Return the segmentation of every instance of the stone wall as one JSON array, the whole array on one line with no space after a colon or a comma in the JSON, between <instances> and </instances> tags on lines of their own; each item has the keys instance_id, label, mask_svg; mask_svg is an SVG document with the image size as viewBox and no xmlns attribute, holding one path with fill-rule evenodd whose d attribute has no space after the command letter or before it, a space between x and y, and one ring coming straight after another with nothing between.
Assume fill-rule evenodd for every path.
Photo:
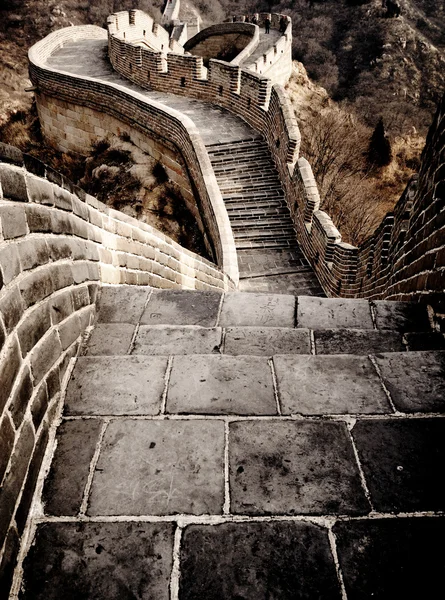
<instances>
[{"instance_id":1,"label":"stone wall","mask_svg":"<svg viewBox=\"0 0 445 600\"><path fill-rule=\"evenodd\" d=\"M184 46L184 50L196 56L202 57L206 60L220 56L224 53L233 57L224 59L233 64L240 64L241 60L246 59L255 49L258 45L259 37L259 30L257 26L247 23L223 23L206 28L187 41Z\"/></svg>"},{"instance_id":2,"label":"stone wall","mask_svg":"<svg viewBox=\"0 0 445 600\"><path fill-rule=\"evenodd\" d=\"M228 278L211 263L182 247L153 228L105 206L38 161L13 148L0 145L0 156L0 165L0 494L0 579L4 590L8 589L38 474L44 456L50 428L57 413L61 390L70 360L77 353L83 334L94 321L96 300L102 284L144 285L169 289L225 290L234 288Z\"/></svg>"},{"instance_id":3,"label":"stone wall","mask_svg":"<svg viewBox=\"0 0 445 600\"><path fill-rule=\"evenodd\" d=\"M66 113L61 115L62 121L68 115L72 120L69 125L65 120L58 129L56 115L46 114L51 121L43 121L52 127L44 132L50 137L60 135L62 144L68 141L75 146L85 149L85 141L90 136L102 137L106 132L100 124L90 122L88 114L83 114L81 109L69 112L69 104L90 109L101 115L111 116L109 125L117 130L119 126L113 119L118 121L124 131L130 127L136 142L145 142L147 147L152 146L150 139L166 147L175 150L187 167L188 179L192 183L200 214L217 263L234 282L238 282L238 270L235 245L226 209L205 147L194 124L188 117L145 96L113 83L101 82L88 77L79 77L60 72L45 65L46 58L62 44L73 39L82 38L103 39L106 35L103 29L92 26L65 28L55 32L33 46L29 51L30 77L37 89L36 98L40 111L40 99L65 102L61 106Z\"/></svg>"}]
</instances>

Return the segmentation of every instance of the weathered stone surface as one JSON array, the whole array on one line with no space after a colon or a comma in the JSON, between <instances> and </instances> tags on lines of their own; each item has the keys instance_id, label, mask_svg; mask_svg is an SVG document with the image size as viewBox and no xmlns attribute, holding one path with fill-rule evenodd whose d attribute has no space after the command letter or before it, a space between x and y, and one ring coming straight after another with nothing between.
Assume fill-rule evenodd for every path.
<instances>
[{"instance_id":1,"label":"weathered stone surface","mask_svg":"<svg viewBox=\"0 0 445 600\"><path fill-rule=\"evenodd\" d=\"M167 398L167 412L172 413L235 414L248 415L266 415L276 414L277 410L273 387L271 371L266 358L244 356L239 358L224 356L198 356L178 356L174 358Z\"/></svg>"},{"instance_id":2,"label":"weathered stone surface","mask_svg":"<svg viewBox=\"0 0 445 600\"><path fill-rule=\"evenodd\" d=\"M2 205L0 208L0 217L1 229L4 239L11 239L23 236L27 234L27 223L23 206L11 205Z\"/></svg>"},{"instance_id":3,"label":"weathered stone surface","mask_svg":"<svg viewBox=\"0 0 445 600\"><path fill-rule=\"evenodd\" d=\"M78 359L68 387L65 408L66 413L70 415L93 415L158 414L161 406L161 399L165 383L164 378L167 365L167 358L157 357L127 356L123 357L82 357Z\"/></svg>"},{"instance_id":4,"label":"weathered stone surface","mask_svg":"<svg viewBox=\"0 0 445 600\"><path fill-rule=\"evenodd\" d=\"M376 360L380 369L386 386L390 392L395 406L399 410L403 412L434 412L442 411L445 407L445 352L417 352L413 353L398 353L377 355Z\"/></svg>"},{"instance_id":5,"label":"weathered stone surface","mask_svg":"<svg viewBox=\"0 0 445 600\"><path fill-rule=\"evenodd\" d=\"M32 403L31 408L31 413L34 426L36 431L37 431L41 423L47 409L49 401L47 387L45 382L43 382L38 389Z\"/></svg>"},{"instance_id":6,"label":"weathered stone surface","mask_svg":"<svg viewBox=\"0 0 445 600\"><path fill-rule=\"evenodd\" d=\"M28 198L25 180L25 174L24 170L11 167L4 165L0 165L0 175L1 185L3 193L3 197L11 200L18 201L27 202Z\"/></svg>"},{"instance_id":7,"label":"weathered stone surface","mask_svg":"<svg viewBox=\"0 0 445 600\"><path fill-rule=\"evenodd\" d=\"M56 331L52 329L33 350L30 356L31 369L34 383L39 383L62 354L62 349L60 341Z\"/></svg>"},{"instance_id":8,"label":"weathered stone surface","mask_svg":"<svg viewBox=\"0 0 445 600\"><path fill-rule=\"evenodd\" d=\"M375 308L376 324L378 329L386 329L403 332L429 331L430 328L426 306L427 305L407 302L373 301L374 310Z\"/></svg>"},{"instance_id":9,"label":"weathered stone surface","mask_svg":"<svg viewBox=\"0 0 445 600\"><path fill-rule=\"evenodd\" d=\"M0 301L0 310L2 314L7 333L11 332L13 328L17 325L23 313L24 308L21 296L18 287L14 286L11 290L4 294Z\"/></svg>"},{"instance_id":10,"label":"weathered stone surface","mask_svg":"<svg viewBox=\"0 0 445 600\"><path fill-rule=\"evenodd\" d=\"M366 329L373 329L373 325L369 302L365 300L348 299L305 297L299 297L297 309L297 326L320 330L325 329L347 328Z\"/></svg>"},{"instance_id":11,"label":"weathered stone surface","mask_svg":"<svg viewBox=\"0 0 445 600\"><path fill-rule=\"evenodd\" d=\"M261 515L268 514L363 514L370 510L362 488L351 442L345 424L336 422L290 421L245 421L232 423L230 427L229 447L231 502L231 511L237 514Z\"/></svg>"},{"instance_id":12,"label":"weathered stone surface","mask_svg":"<svg viewBox=\"0 0 445 600\"><path fill-rule=\"evenodd\" d=\"M275 366L280 400L283 414L314 414L379 413L392 412L391 408L379 378L369 358L349 355L331 356L312 356L275 356L273 360Z\"/></svg>"},{"instance_id":13,"label":"weathered stone surface","mask_svg":"<svg viewBox=\"0 0 445 600\"><path fill-rule=\"evenodd\" d=\"M27 276L19 282L19 287L25 306L28 307L47 297L54 291L54 287L49 268L45 268L45 269L37 271L27 275Z\"/></svg>"},{"instance_id":14,"label":"weathered stone surface","mask_svg":"<svg viewBox=\"0 0 445 600\"><path fill-rule=\"evenodd\" d=\"M16 377L20 369L21 362L21 358L18 341L14 337L4 351L6 353L0 363L0 411L2 411L8 399L9 395L12 390Z\"/></svg>"},{"instance_id":15,"label":"weathered stone surface","mask_svg":"<svg viewBox=\"0 0 445 600\"><path fill-rule=\"evenodd\" d=\"M1 481L6 470L14 443L15 435L12 423L8 415L6 413L1 421L0 428L0 481Z\"/></svg>"},{"instance_id":16,"label":"weathered stone surface","mask_svg":"<svg viewBox=\"0 0 445 600\"><path fill-rule=\"evenodd\" d=\"M151 421L126 419L111 422L107 429L93 481L88 514L93 515L156 515L182 513L200 514L205 513L217 514L222 512L224 489L224 423L220 421Z\"/></svg>"},{"instance_id":17,"label":"weathered stone surface","mask_svg":"<svg viewBox=\"0 0 445 600\"><path fill-rule=\"evenodd\" d=\"M10 244L0 249L0 270L2 275L2 279L5 285L9 283L20 274L21 269L19 260L19 256L17 248L15 244Z\"/></svg>"},{"instance_id":18,"label":"weathered stone surface","mask_svg":"<svg viewBox=\"0 0 445 600\"><path fill-rule=\"evenodd\" d=\"M380 519L337 523L333 528L337 539L337 550L348 599L354 600L409 598L440 598L443 582L443 567L445 560L443 541L445 534L445 518L406 518L402 519Z\"/></svg>"},{"instance_id":19,"label":"weathered stone surface","mask_svg":"<svg viewBox=\"0 0 445 600\"><path fill-rule=\"evenodd\" d=\"M22 421L33 392L33 387L31 379L29 367L26 364L22 369L19 375L17 384L10 402L9 409L16 428L19 428Z\"/></svg>"},{"instance_id":20,"label":"weathered stone surface","mask_svg":"<svg viewBox=\"0 0 445 600\"><path fill-rule=\"evenodd\" d=\"M49 312L48 303L40 304L32 310L27 312L24 319L18 328L17 333L23 357L33 349L33 348L45 334L51 326L51 321Z\"/></svg>"},{"instance_id":21,"label":"weathered stone surface","mask_svg":"<svg viewBox=\"0 0 445 600\"><path fill-rule=\"evenodd\" d=\"M218 352L221 344L222 336L222 332L221 328L208 328L192 326L182 326L178 327L161 325L157 326L151 326L141 325L135 340L134 348L131 354L166 355L197 354L204 354Z\"/></svg>"},{"instance_id":22,"label":"weathered stone surface","mask_svg":"<svg viewBox=\"0 0 445 600\"><path fill-rule=\"evenodd\" d=\"M405 350L402 339L402 334L390 331L379 331L343 329L332 329L328 330L314 331L315 345L317 354L354 354L361 355L372 354L380 352L400 352Z\"/></svg>"},{"instance_id":23,"label":"weathered stone surface","mask_svg":"<svg viewBox=\"0 0 445 600\"><path fill-rule=\"evenodd\" d=\"M9 595L8 592L12 582L16 560L20 545L19 537L15 528L10 528L4 544L4 548L3 555L0 561L0 581L2 584L2 590L0 590L0 600L7 600Z\"/></svg>"},{"instance_id":24,"label":"weathered stone surface","mask_svg":"<svg viewBox=\"0 0 445 600\"><path fill-rule=\"evenodd\" d=\"M3 540L8 529L14 512L16 503L24 482L29 462L33 451L34 443L34 434L32 426L29 422L25 422L21 429L14 448L9 469L0 488L0 540Z\"/></svg>"},{"instance_id":25,"label":"weathered stone surface","mask_svg":"<svg viewBox=\"0 0 445 600\"><path fill-rule=\"evenodd\" d=\"M173 544L173 523L52 523L38 526L36 540L25 562L24 569L24 592L20 595L21 600L91 599L141 600L169 600L169 579L172 566Z\"/></svg>"},{"instance_id":26,"label":"weathered stone surface","mask_svg":"<svg viewBox=\"0 0 445 600\"><path fill-rule=\"evenodd\" d=\"M23 270L28 270L43 265L49 261L49 250L45 239L35 238L23 240L18 246L21 265Z\"/></svg>"},{"instance_id":27,"label":"weathered stone surface","mask_svg":"<svg viewBox=\"0 0 445 600\"><path fill-rule=\"evenodd\" d=\"M141 320L141 324L154 325L170 324L181 325L193 325L205 327L215 327L219 306L221 302L221 293L217 292L202 292L198 293L194 291L182 290L164 290L162 291L153 291L148 304Z\"/></svg>"},{"instance_id":28,"label":"weathered stone surface","mask_svg":"<svg viewBox=\"0 0 445 600\"><path fill-rule=\"evenodd\" d=\"M99 306L98 323L131 323L135 324L139 322L142 313L150 291L146 289L139 289L132 287L120 287L104 286L101 291Z\"/></svg>"},{"instance_id":29,"label":"weathered stone surface","mask_svg":"<svg viewBox=\"0 0 445 600\"><path fill-rule=\"evenodd\" d=\"M136 325L127 323L97 323L88 342L88 355L123 355L128 353Z\"/></svg>"},{"instance_id":30,"label":"weathered stone surface","mask_svg":"<svg viewBox=\"0 0 445 600\"><path fill-rule=\"evenodd\" d=\"M272 327L237 327L235 328L227 328L226 332L224 348L224 353L234 355L246 355L269 356L276 354L310 354L310 337L309 330L301 329L278 328Z\"/></svg>"},{"instance_id":31,"label":"weathered stone surface","mask_svg":"<svg viewBox=\"0 0 445 600\"><path fill-rule=\"evenodd\" d=\"M295 297L287 295L257 294L255 293L238 293L225 294L219 324L224 327L239 326L270 327L288 327L293 328L295 321Z\"/></svg>"},{"instance_id":32,"label":"weathered stone surface","mask_svg":"<svg viewBox=\"0 0 445 600\"><path fill-rule=\"evenodd\" d=\"M439 418L431 419L375 420L359 420L354 427L352 432L374 506L378 511L425 511L445 509L445 496L442 485L438 483L445 459L445 420Z\"/></svg>"},{"instance_id":33,"label":"weathered stone surface","mask_svg":"<svg viewBox=\"0 0 445 600\"><path fill-rule=\"evenodd\" d=\"M79 420L63 422L58 429L57 436L57 447L50 471L45 483L43 493L43 500L46 514L53 515L64 515L73 516L77 514L81 504L85 486L88 478L90 463L95 451L103 421L94 419L95 420Z\"/></svg>"},{"instance_id":34,"label":"weathered stone surface","mask_svg":"<svg viewBox=\"0 0 445 600\"><path fill-rule=\"evenodd\" d=\"M181 574L179 599L184 600L196 600L200 598L227 600L239 599L252 600L275 598L282 600L301 598L328 598L333 600L341 597L333 559L330 550L327 531L312 524L292 522L256 522L252 523L229 523L213 526L191 525L184 530L181 552Z\"/></svg>"}]
</instances>

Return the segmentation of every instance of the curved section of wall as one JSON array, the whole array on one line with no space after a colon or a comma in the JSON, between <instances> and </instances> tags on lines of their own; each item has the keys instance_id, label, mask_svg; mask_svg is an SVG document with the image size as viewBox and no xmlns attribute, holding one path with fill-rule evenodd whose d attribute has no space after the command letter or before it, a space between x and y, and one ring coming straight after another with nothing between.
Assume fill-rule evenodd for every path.
<instances>
[{"instance_id":1,"label":"curved section of wall","mask_svg":"<svg viewBox=\"0 0 445 600\"><path fill-rule=\"evenodd\" d=\"M184 50L196 56L200 56L207 60L211 58L221 58L222 54L229 55L233 55L233 57L224 59L233 64L239 64L250 56L254 51L258 45L259 39L259 28L255 25L247 23L222 23L204 29L186 42L184 46Z\"/></svg>"},{"instance_id":2,"label":"curved section of wall","mask_svg":"<svg viewBox=\"0 0 445 600\"><path fill-rule=\"evenodd\" d=\"M153 228L105 206L32 157L24 156L16 148L0 146L0 158L17 164L0 163L0 465L0 568L3 590L8 589L37 478L46 448L50 427L57 415L61 390L70 359L76 355L83 335L94 320L97 295L103 283L149 286L170 289L224 290L233 287L226 275L206 260L186 250Z\"/></svg>"},{"instance_id":3,"label":"curved section of wall","mask_svg":"<svg viewBox=\"0 0 445 600\"><path fill-rule=\"evenodd\" d=\"M132 127L149 138L169 140L179 150L189 171L189 179L194 182L199 198L202 217L208 234L213 244L217 262L236 285L238 279L238 269L235 244L227 213L206 149L194 124L189 118L176 111L149 99L142 95L112 83L98 81L88 77L79 77L47 67L45 61L51 53L63 43L75 39L99 38L103 39L106 34L102 29L92 26L82 26L63 29L55 32L33 46L29 51L30 77L37 89L36 98L39 103L39 93L63 102L68 102L107 114ZM94 125L86 123L91 128L94 134ZM80 115L79 122L86 119Z\"/></svg>"}]
</instances>

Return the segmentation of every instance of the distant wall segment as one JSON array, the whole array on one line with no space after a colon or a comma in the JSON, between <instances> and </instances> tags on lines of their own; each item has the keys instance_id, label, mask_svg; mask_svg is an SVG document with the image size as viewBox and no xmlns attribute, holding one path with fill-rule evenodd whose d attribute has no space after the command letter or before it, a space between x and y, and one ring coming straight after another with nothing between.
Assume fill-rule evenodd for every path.
<instances>
[{"instance_id":1,"label":"distant wall segment","mask_svg":"<svg viewBox=\"0 0 445 600\"><path fill-rule=\"evenodd\" d=\"M134 131L136 143L142 143L141 147L154 148L153 140L170 149L175 149L188 173L188 181L193 183L193 191L198 203L200 215L217 263L236 284L238 280L238 270L235 245L226 209L205 147L193 122L179 112L113 83L103 82L87 77L76 76L48 67L45 62L52 52L62 44L74 39L104 39L105 30L92 26L65 28L51 34L31 48L29 54L31 79L36 88L36 99L39 111L44 117L42 122L45 134L65 149L85 150L94 141L103 137L106 132L102 125L108 124L112 132L119 129ZM53 114L49 109L48 102L58 106Z\"/></svg>"}]
</instances>

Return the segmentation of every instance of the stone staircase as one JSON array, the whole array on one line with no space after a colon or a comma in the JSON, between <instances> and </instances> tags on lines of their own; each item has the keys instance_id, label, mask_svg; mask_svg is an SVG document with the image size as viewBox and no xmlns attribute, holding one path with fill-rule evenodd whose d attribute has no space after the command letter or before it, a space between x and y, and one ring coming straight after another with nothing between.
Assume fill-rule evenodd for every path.
<instances>
[{"instance_id":1,"label":"stone staircase","mask_svg":"<svg viewBox=\"0 0 445 600\"><path fill-rule=\"evenodd\" d=\"M443 514L445 499L438 481L444 465L445 348L443 335L432 331L425 306L381 301L330 299L286 295L150 290L145 287L103 287L97 322L69 381L54 454L32 525L36 535L24 562L22 599L89 598L155 598L159 600L302 598L433 598L443 575L441 543L445 529Z\"/></svg>"}]
</instances>

